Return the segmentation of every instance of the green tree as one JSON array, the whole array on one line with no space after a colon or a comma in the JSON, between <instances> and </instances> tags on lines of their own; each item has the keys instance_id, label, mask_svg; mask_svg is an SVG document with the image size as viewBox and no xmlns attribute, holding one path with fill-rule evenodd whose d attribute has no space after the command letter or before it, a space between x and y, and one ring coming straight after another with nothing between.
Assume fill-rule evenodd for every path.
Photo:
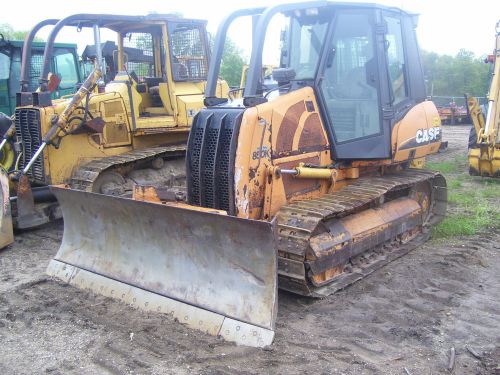
<instances>
[{"instance_id":1,"label":"green tree","mask_svg":"<svg viewBox=\"0 0 500 375\"><path fill-rule=\"evenodd\" d=\"M242 71L244 66L246 62L243 54L243 50L234 43L231 39L227 38L226 40L221 64L220 73L221 78L227 81L228 85L232 87L240 85Z\"/></svg>"},{"instance_id":2,"label":"green tree","mask_svg":"<svg viewBox=\"0 0 500 375\"><path fill-rule=\"evenodd\" d=\"M15 30L14 29L11 25L7 23L2 23L4 24L0 24L0 34L2 34L6 40L24 40L26 35L30 32L29 31L25 31ZM43 41L43 39L35 36L34 40L37 41Z\"/></svg>"},{"instance_id":3,"label":"green tree","mask_svg":"<svg viewBox=\"0 0 500 375\"><path fill-rule=\"evenodd\" d=\"M427 85L428 95L449 96L462 96L466 93L475 96L484 96L488 89L489 80L488 65L484 63L482 59L475 56L473 52L462 49L455 56L443 55L432 52L422 51L422 59L425 77L427 81Z\"/></svg>"}]
</instances>

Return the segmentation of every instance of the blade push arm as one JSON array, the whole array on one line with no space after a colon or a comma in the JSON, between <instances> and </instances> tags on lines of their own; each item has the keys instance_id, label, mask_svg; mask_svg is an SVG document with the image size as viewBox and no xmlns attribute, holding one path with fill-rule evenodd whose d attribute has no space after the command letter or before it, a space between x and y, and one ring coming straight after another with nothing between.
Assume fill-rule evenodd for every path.
<instances>
[{"instance_id":1,"label":"blade push arm","mask_svg":"<svg viewBox=\"0 0 500 375\"><path fill-rule=\"evenodd\" d=\"M93 72L90 74L82 85L72 98L70 102L61 114L53 117L51 127L44 137L43 142L31 159L22 172L22 174L26 174L43 151L48 144L54 144L72 130L68 120L74 111L88 94L90 93L102 75L102 72L98 63L96 62Z\"/></svg>"}]
</instances>

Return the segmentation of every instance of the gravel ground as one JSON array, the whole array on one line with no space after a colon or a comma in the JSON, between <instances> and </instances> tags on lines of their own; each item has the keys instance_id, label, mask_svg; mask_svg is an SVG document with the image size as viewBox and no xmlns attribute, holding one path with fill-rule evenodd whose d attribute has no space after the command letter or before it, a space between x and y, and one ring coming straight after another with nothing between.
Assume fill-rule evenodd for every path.
<instances>
[{"instance_id":1,"label":"gravel ground","mask_svg":"<svg viewBox=\"0 0 500 375\"><path fill-rule=\"evenodd\" d=\"M271 347L260 349L240 347L189 329L161 314L141 312L118 302L61 284L45 276L44 272L49 260L56 254L62 235L62 223L54 223L40 229L18 235L14 244L0 252L0 374L313 374L500 374L500 231L489 231L479 235L443 241L433 240L341 292L322 300L310 300L280 291L275 343ZM469 126L445 127L444 138L450 142L448 151L433 157L434 161L452 160L459 155L465 155ZM454 369L448 369L452 347L455 352Z\"/></svg>"}]
</instances>

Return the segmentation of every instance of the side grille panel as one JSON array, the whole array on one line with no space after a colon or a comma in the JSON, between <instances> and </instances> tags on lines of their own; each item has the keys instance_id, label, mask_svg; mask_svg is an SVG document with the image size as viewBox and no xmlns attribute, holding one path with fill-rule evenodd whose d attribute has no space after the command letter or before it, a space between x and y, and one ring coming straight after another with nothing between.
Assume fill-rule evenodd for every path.
<instances>
[{"instance_id":1,"label":"side grille panel","mask_svg":"<svg viewBox=\"0 0 500 375\"><path fill-rule=\"evenodd\" d=\"M28 108L22 108L20 109L16 109L15 114L16 134L17 140L22 142L22 156L19 167L21 169L25 167L31 159L34 154L42 143L41 130L40 113L38 109ZM27 174L36 181L41 183L45 183L45 175L43 159L43 153L35 162L30 170Z\"/></svg>"},{"instance_id":2,"label":"side grille panel","mask_svg":"<svg viewBox=\"0 0 500 375\"><path fill-rule=\"evenodd\" d=\"M236 146L243 109L231 109L225 108L215 109L211 108L200 111L194 120L188 143L187 158L188 186L188 200L190 204L199 205L203 207L225 210L231 215L235 214L234 193L234 162Z\"/></svg>"}]
</instances>

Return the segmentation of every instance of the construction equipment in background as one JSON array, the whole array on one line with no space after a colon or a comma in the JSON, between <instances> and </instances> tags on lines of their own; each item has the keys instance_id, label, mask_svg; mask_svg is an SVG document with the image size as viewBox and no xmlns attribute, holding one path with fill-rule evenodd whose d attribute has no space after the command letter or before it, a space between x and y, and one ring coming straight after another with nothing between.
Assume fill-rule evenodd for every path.
<instances>
[{"instance_id":1,"label":"construction equipment in background","mask_svg":"<svg viewBox=\"0 0 500 375\"><path fill-rule=\"evenodd\" d=\"M0 36L0 112L10 116L13 115L16 107L16 94L19 90L19 85L21 70L21 61L23 41L7 40ZM54 54L51 63L51 71L58 76L64 76L64 80L52 94L52 99L57 99L63 96L73 94L78 83L82 82L79 60L77 53L77 46L73 44L58 43L54 45ZM32 42L31 61L29 65L28 90L35 91L38 85L38 78L40 77L42 60L45 44L44 42Z\"/></svg>"},{"instance_id":2,"label":"construction equipment in background","mask_svg":"<svg viewBox=\"0 0 500 375\"><path fill-rule=\"evenodd\" d=\"M433 101L437 107L440 117L442 125L450 125L465 124L470 123L470 119L467 110L467 106L465 101L463 97L460 98L447 96L432 96L428 99Z\"/></svg>"},{"instance_id":3,"label":"construction equipment in background","mask_svg":"<svg viewBox=\"0 0 500 375\"><path fill-rule=\"evenodd\" d=\"M473 125L469 138L469 151L468 155L469 167L469 174L473 176L494 177L500 177L500 108L499 104L500 90L500 20L496 24L495 47L492 55L488 56L485 62L491 64L490 75L490 84L489 91L487 95L487 102L486 117L477 99L466 95L467 105Z\"/></svg>"},{"instance_id":4,"label":"construction equipment in background","mask_svg":"<svg viewBox=\"0 0 500 375\"><path fill-rule=\"evenodd\" d=\"M446 181L438 172L408 168L412 160L437 152L441 143L440 117L433 103L425 100L425 85L415 33L417 16L392 7L317 1L235 11L224 20L217 33L205 93L205 108L194 119L186 154L187 198L182 187L136 182L132 199L95 194L76 185L51 187L61 205L64 218L64 232L61 247L47 269L48 274L70 283L151 311L166 313L191 327L252 347L269 345L273 340L277 306L277 287L305 296L323 297L342 289L414 248L429 237L430 227L444 217L447 201ZM230 24L239 17L259 15L253 38L252 52L243 97L231 101L216 94L223 47ZM280 13L288 21L283 34L280 67L272 72L278 87L268 92L262 85L262 55L269 23Z\"/></svg>"},{"instance_id":5,"label":"construction equipment in background","mask_svg":"<svg viewBox=\"0 0 500 375\"><path fill-rule=\"evenodd\" d=\"M0 34L0 112L8 116L12 116L15 110L16 92L34 90L36 89L41 71L42 59L45 43L33 41L40 28L58 23L54 18L39 23L27 34L24 42L6 40ZM58 43L54 47L54 55L51 62L51 69L56 75L64 72L66 79L57 89L52 92L52 98L56 99L75 92L76 86L81 80L81 74L75 45ZM6 141L0 149L0 166L9 171L13 169L17 154L14 149L13 138L7 133L8 127L0 126L0 137ZM29 61L21 70L21 64L22 58ZM2 125L7 124L3 121Z\"/></svg>"},{"instance_id":6,"label":"construction equipment in background","mask_svg":"<svg viewBox=\"0 0 500 375\"><path fill-rule=\"evenodd\" d=\"M185 178L183 164L187 138L193 117L203 107L203 92L205 88L209 54L206 21L181 18L171 15L125 16L115 15L78 14L63 19L55 25L46 43L39 89L35 92L18 92L15 119L16 142L21 152L19 163L20 175L12 173L17 179L15 192L11 192L12 211L14 228L25 229L40 225L61 216L56 200L47 188L49 184L70 183L88 191L120 195L132 195L132 181L161 181L165 184L181 184ZM100 45L100 27L116 31L118 43L117 63L121 70L106 86L96 81L107 70L100 55L96 60L98 67L71 99L52 100L50 92L52 87L58 83L49 72L56 37L62 28L68 26L94 28L95 44ZM150 57L149 62L130 61L125 52L127 48L140 49ZM217 81L218 93L227 97L228 86L224 81ZM178 160L166 166L164 161L173 158Z\"/></svg>"}]
</instances>

